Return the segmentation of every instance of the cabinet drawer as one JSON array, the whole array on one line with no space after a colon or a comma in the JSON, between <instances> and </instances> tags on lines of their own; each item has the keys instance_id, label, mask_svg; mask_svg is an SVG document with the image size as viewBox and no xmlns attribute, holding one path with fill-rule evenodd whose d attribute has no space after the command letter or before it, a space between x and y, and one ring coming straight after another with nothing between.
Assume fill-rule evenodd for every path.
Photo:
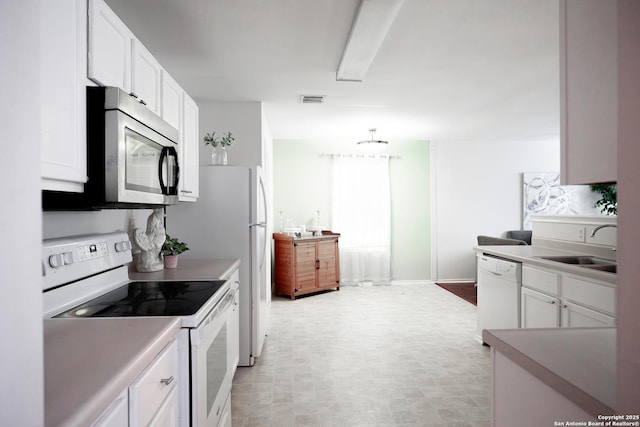
<instances>
[{"instance_id":1,"label":"cabinet drawer","mask_svg":"<svg viewBox=\"0 0 640 427\"><path fill-rule=\"evenodd\" d=\"M140 426L146 426L159 409L162 403L174 387L178 379L178 351L177 340L173 340L151 363L129 388L130 394L130 419L131 425Z\"/></svg>"},{"instance_id":2,"label":"cabinet drawer","mask_svg":"<svg viewBox=\"0 0 640 427\"><path fill-rule=\"evenodd\" d=\"M615 288L586 280L578 277L570 276L563 276L563 297L575 302L593 307L597 309L602 310L608 313L615 314Z\"/></svg>"},{"instance_id":3,"label":"cabinet drawer","mask_svg":"<svg viewBox=\"0 0 640 427\"><path fill-rule=\"evenodd\" d=\"M559 295L559 278L558 274L535 268L524 265L522 269L522 284L528 287L535 289L555 295Z\"/></svg>"}]
</instances>

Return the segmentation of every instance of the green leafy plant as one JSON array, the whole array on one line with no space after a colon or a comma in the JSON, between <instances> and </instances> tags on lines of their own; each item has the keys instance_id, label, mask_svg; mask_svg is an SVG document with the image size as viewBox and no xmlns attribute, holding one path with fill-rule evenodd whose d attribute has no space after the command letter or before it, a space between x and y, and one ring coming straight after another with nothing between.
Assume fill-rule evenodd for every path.
<instances>
[{"instance_id":1,"label":"green leafy plant","mask_svg":"<svg viewBox=\"0 0 640 427\"><path fill-rule=\"evenodd\" d=\"M210 145L217 148L219 144L222 147L226 147L230 146L234 143L235 139L230 131L225 134L225 135L220 138L216 137L215 132L205 134L204 141L205 145Z\"/></svg>"},{"instance_id":2,"label":"green leafy plant","mask_svg":"<svg viewBox=\"0 0 640 427\"><path fill-rule=\"evenodd\" d=\"M590 185L590 189L595 192L600 194L601 198L596 201L594 205L595 207L599 207L602 213L609 215L617 215L617 186L614 184L607 184L605 185L599 184L595 185Z\"/></svg>"},{"instance_id":3,"label":"green leafy plant","mask_svg":"<svg viewBox=\"0 0 640 427\"><path fill-rule=\"evenodd\" d=\"M172 255L178 255L190 249L188 248L186 243L180 241L176 238L169 237L171 235L166 234L166 238L164 243L161 249L161 253L165 256Z\"/></svg>"}]
</instances>

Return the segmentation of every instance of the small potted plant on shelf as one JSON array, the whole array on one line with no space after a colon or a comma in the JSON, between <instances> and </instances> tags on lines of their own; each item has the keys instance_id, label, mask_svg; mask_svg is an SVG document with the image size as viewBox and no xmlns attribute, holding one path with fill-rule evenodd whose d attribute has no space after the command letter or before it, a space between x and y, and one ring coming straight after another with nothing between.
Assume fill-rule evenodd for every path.
<instances>
[{"instance_id":1,"label":"small potted plant on shelf","mask_svg":"<svg viewBox=\"0 0 640 427\"><path fill-rule=\"evenodd\" d=\"M166 238L161 250L163 256L165 269L176 268L178 261L178 255L190 249L188 248L186 243L180 241L176 238L166 234Z\"/></svg>"},{"instance_id":2,"label":"small potted plant on shelf","mask_svg":"<svg viewBox=\"0 0 640 427\"><path fill-rule=\"evenodd\" d=\"M214 132L205 134L204 139L205 145L210 145L213 147L212 158L212 165L227 165L227 156L226 147L230 146L234 143L235 139L230 131L225 134L225 135L220 138L216 137Z\"/></svg>"}]
</instances>

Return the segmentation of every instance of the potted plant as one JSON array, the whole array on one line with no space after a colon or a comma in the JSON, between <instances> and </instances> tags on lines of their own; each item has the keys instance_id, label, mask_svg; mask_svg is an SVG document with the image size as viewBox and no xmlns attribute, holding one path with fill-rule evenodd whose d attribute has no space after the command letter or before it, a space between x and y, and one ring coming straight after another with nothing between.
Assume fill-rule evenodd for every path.
<instances>
[{"instance_id":1,"label":"potted plant","mask_svg":"<svg viewBox=\"0 0 640 427\"><path fill-rule=\"evenodd\" d=\"M190 249L188 248L186 243L180 241L176 238L166 234L165 241L161 249L162 254L164 259L164 264L165 268L176 268L178 261L178 255Z\"/></svg>"},{"instance_id":2,"label":"potted plant","mask_svg":"<svg viewBox=\"0 0 640 427\"><path fill-rule=\"evenodd\" d=\"M589 186L592 191L600 194L600 199L595 202L595 207L599 207L601 209L601 213L608 215L617 215L617 186L614 184L608 184L602 185L598 184Z\"/></svg>"},{"instance_id":3,"label":"potted plant","mask_svg":"<svg viewBox=\"0 0 640 427\"><path fill-rule=\"evenodd\" d=\"M212 158L212 165L227 165L227 156L226 147L230 146L234 143L235 139L230 131L225 134L225 135L220 138L216 137L214 132L205 134L204 139L205 145L210 145L213 147Z\"/></svg>"}]
</instances>

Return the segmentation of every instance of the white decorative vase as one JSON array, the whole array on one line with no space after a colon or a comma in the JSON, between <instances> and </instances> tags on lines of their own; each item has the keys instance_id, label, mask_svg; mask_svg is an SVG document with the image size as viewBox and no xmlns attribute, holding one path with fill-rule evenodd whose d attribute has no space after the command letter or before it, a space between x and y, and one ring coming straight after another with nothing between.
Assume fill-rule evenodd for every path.
<instances>
[{"instance_id":1,"label":"white decorative vase","mask_svg":"<svg viewBox=\"0 0 640 427\"><path fill-rule=\"evenodd\" d=\"M177 268L178 260L179 256L177 255L165 255L164 258L164 267L167 269L173 269Z\"/></svg>"},{"instance_id":2,"label":"white decorative vase","mask_svg":"<svg viewBox=\"0 0 640 427\"><path fill-rule=\"evenodd\" d=\"M212 152L212 156L211 159L212 165L227 165L227 154L226 147L220 146L218 147L214 147Z\"/></svg>"}]
</instances>

